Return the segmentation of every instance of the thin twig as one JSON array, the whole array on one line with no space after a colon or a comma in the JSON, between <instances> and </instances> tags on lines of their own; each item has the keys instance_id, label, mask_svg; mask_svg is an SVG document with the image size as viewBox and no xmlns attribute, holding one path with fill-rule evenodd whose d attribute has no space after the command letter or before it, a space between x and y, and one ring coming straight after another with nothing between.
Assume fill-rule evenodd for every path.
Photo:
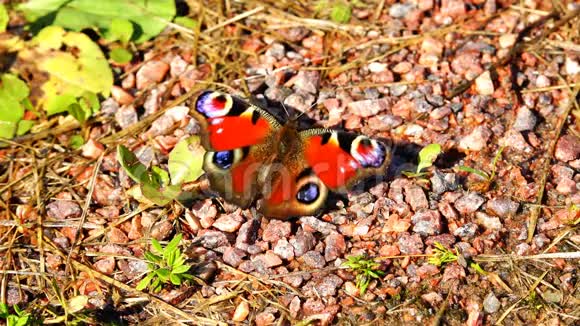
<instances>
[{"instance_id":1,"label":"thin twig","mask_svg":"<svg viewBox=\"0 0 580 326\"><path fill-rule=\"evenodd\" d=\"M90 204L92 199L92 195L94 191L96 180L99 174L101 164L104 158L105 152L103 152L99 157L95 166L91 180L89 185L86 199L82 214L78 225L76 229L74 241L72 243L66 259L65 275L68 275L70 268L70 262L72 254L76 247L79 241L80 237L82 233L82 226L84 223L88 214Z\"/></svg>"}]
</instances>

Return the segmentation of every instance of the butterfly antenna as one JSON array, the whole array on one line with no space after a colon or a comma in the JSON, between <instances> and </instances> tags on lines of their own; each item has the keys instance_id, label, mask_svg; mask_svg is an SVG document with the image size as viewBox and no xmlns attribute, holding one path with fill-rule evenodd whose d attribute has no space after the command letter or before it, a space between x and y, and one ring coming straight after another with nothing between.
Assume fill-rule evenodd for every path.
<instances>
[{"instance_id":1,"label":"butterfly antenna","mask_svg":"<svg viewBox=\"0 0 580 326\"><path fill-rule=\"evenodd\" d=\"M301 112L300 113L295 119L296 120L297 120L307 113L315 107L320 103L318 99L310 106L310 107L305 110Z\"/></svg>"},{"instance_id":2,"label":"butterfly antenna","mask_svg":"<svg viewBox=\"0 0 580 326\"><path fill-rule=\"evenodd\" d=\"M290 114L284 103L284 101L281 101L281 104L286 114L286 116L289 120L290 118Z\"/></svg>"}]
</instances>

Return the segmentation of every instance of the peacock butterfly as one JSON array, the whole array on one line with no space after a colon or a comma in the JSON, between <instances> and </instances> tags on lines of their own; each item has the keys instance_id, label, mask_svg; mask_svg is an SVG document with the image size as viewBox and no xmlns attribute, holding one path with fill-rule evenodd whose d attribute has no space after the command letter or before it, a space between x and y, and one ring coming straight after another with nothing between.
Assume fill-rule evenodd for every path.
<instances>
[{"instance_id":1,"label":"peacock butterfly","mask_svg":"<svg viewBox=\"0 0 580 326\"><path fill-rule=\"evenodd\" d=\"M215 91L203 91L192 104L189 113L201 124L201 142L206 151L203 166L210 183L210 187L228 201L245 209L257 200L258 210L268 218L286 219L290 217L316 214L323 208L330 191L342 192L365 177L384 174L391 157L390 149L382 143L363 135L322 128L310 128L299 130L297 120L285 121L260 107L228 94Z\"/></svg>"}]
</instances>

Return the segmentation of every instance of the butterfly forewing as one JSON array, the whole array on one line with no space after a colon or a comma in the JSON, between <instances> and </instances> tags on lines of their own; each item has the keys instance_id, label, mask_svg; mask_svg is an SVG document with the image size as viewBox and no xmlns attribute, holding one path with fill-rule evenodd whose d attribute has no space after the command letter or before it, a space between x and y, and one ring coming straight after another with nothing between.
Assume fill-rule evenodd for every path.
<instances>
[{"instance_id":1,"label":"butterfly forewing","mask_svg":"<svg viewBox=\"0 0 580 326\"><path fill-rule=\"evenodd\" d=\"M380 142L363 135L325 129L308 129L300 133L304 143L304 159L324 184L334 191L342 191L368 176L384 174L387 166L390 161L390 153L389 148Z\"/></svg>"},{"instance_id":2,"label":"butterfly forewing","mask_svg":"<svg viewBox=\"0 0 580 326\"><path fill-rule=\"evenodd\" d=\"M271 160L268 139L273 138L280 125L271 115L264 110L231 95L214 91L205 91L200 94L190 110L191 115L200 123L202 130L202 144L207 151L205 155L203 167L209 179L211 188L219 193L223 198L244 208L248 207L255 199L260 187L256 181L264 167L264 162Z\"/></svg>"}]
</instances>

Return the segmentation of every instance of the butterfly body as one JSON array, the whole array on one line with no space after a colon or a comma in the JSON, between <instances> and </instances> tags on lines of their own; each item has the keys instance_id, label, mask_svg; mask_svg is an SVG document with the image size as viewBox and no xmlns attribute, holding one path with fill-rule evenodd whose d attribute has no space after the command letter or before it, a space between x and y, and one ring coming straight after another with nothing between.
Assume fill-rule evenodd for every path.
<instances>
[{"instance_id":1,"label":"butterfly body","mask_svg":"<svg viewBox=\"0 0 580 326\"><path fill-rule=\"evenodd\" d=\"M314 214L322 208L330 191L343 191L358 181L371 175L383 174L390 160L390 152L384 144L365 136L334 130L319 128L299 130L296 120L283 121L267 111L228 94L206 90L198 96L190 111L202 127L201 137L203 146L207 151L204 158L204 167L212 188L227 200L245 209L257 200L260 211L267 217L284 219L289 217Z\"/></svg>"}]
</instances>

